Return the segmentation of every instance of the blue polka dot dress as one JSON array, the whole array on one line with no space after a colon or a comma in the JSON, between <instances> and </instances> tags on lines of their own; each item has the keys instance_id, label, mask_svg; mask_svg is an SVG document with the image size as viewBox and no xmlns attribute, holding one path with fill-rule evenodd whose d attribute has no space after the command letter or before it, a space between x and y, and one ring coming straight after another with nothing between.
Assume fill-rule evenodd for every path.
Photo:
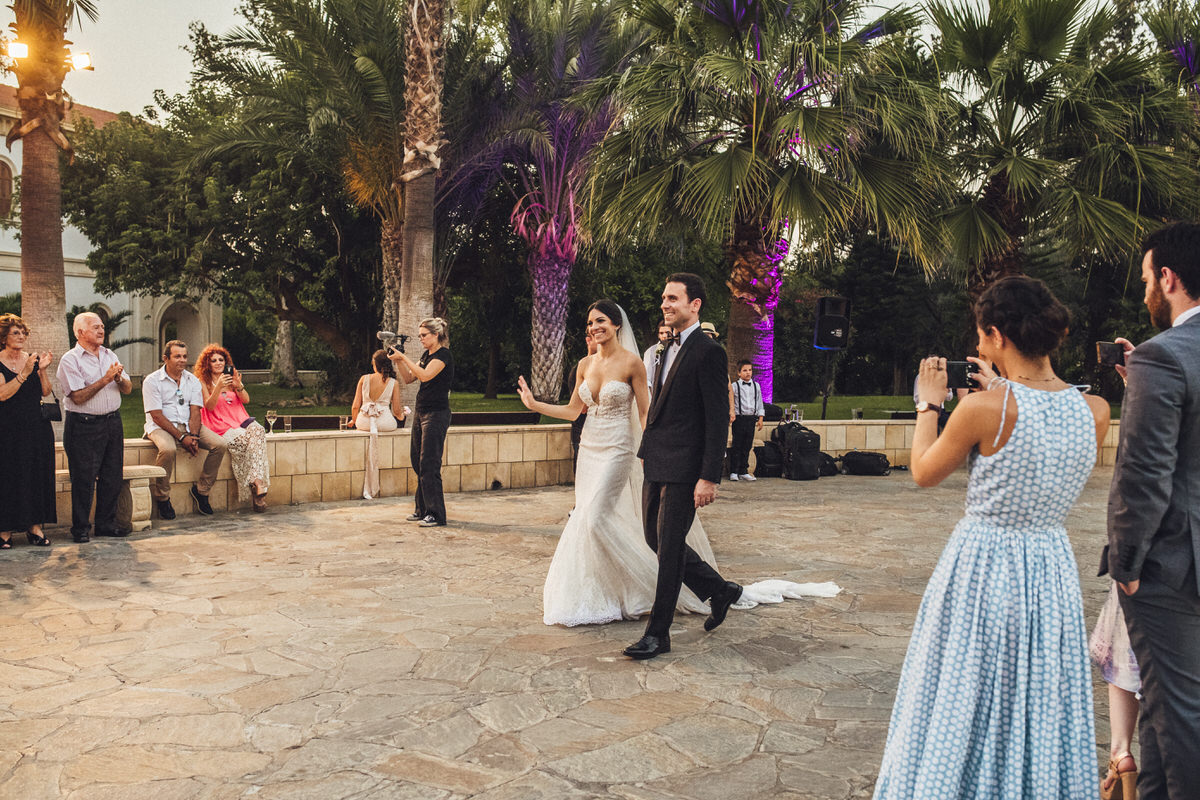
<instances>
[{"instance_id":1,"label":"blue polka dot dress","mask_svg":"<svg viewBox=\"0 0 1200 800\"><path fill-rule=\"evenodd\" d=\"M972 453L965 515L955 528L929 582L919 610L902 672L874 797L878 800L1063 798L1072 800L1097 796L1090 668L1077 567L1063 523L1094 465L1097 449L1094 418L1086 401L1075 388L1050 393L1007 382L1005 408L1020 410L1009 441L990 458Z\"/></svg>"}]
</instances>

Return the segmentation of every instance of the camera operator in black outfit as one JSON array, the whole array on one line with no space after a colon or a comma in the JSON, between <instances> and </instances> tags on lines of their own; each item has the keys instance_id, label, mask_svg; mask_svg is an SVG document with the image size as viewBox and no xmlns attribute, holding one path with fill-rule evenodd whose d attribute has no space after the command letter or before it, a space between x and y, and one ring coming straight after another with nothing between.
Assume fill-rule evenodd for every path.
<instances>
[{"instance_id":1,"label":"camera operator in black outfit","mask_svg":"<svg viewBox=\"0 0 1200 800\"><path fill-rule=\"evenodd\" d=\"M444 526L447 522L440 471L445 441L451 417L448 396L454 373L452 356L448 348L448 327L445 319L434 317L421 320L418 331L418 339L425 351L418 362L414 362L404 353L394 348L389 350L389 357L395 364L398 377L407 385L415 380L422 382L415 401L415 420L412 427L410 453L412 467L417 471L418 483L415 495L415 512L406 519L419 522L422 527Z\"/></svg>"}]
</instances>

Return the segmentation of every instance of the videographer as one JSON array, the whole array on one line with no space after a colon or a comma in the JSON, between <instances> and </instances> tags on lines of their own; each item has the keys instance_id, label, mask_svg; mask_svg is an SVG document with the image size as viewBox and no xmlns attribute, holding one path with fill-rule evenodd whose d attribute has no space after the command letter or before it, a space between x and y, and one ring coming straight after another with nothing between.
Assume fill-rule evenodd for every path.
<instances>
[{"instance_id":1,"label":"videographer","mask_svg":"<svg viewBox=\"0 0 1200 800\"><path fill-rule=\"evenodd\" d=\"M395 348L389 348L389 357L395 364L398 377L407 385L415 380L422 382L415 401L415 421L412 428L410 454L412 465L418 476L414 513L408 517L408 521L418 521L421 527L445 526L446 515L440 471L445 441L451 415L448 396L454 373L452 356L448 348L448 327L446 321L438 316L421 320L417 336L425 351L415 363L403 352Z\"/></svg>"}]
</instances>

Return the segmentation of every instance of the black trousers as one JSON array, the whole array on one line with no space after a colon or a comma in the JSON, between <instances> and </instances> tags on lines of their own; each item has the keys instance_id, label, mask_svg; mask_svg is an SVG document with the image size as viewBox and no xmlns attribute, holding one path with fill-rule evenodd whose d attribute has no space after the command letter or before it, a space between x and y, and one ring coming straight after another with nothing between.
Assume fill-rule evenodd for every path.
<instances>
[{"instance_id":1,"label":"black trousers","mask_svg":"<svg viewBox=\"0 0 1200 800\"><path fill-rule=\"evenodd\" d=\"M1131 597L1120 594L1119 598L1139 669L1142 696L1138 732L1141 749L1137 793L1142 800L1182 800L1196 797L1200 787L1200 599L1196 591L1195 573L1191 572L1178 592L1152 579L1143 578L1137 593Z\"/></svg>"},{"instance_id":2,"label":"black trousers","mask_svg":"<svg viewBox=\"0 0 1200 800\"><path fill-rule=\"evenodd\" d=\"M69 412L65 413L63 442L72 486L72 517L71 532L74 538L90 534L93 491L96 498L95 522L97 530L112 530L117 528L116 515L118 496L123 482L123 428L119 413L100 416Z\"/></svg>"},{"instance_id":3,"label":"black trousers","mask_svg":"<svg viewBox=\"0 0 1200 800\"><path fill-rule=\"evenodd\" d=\"M442 478L440 473L446 436L451 418L451 410L445 409L433 411L418 411L411 435L410 460L417 473L418 482L415 494L415 513L423 517L432 515L439 523L446 523L446 512L444 500Z\"/></svg>"},{"instance_id":4,"label":"black trousers","mask_svg":"<svg viewBox=\"0 0 1200 800\"><path fill-rule=\"evenodd\" d=\"M645 538L649 546L658 554L659 565L655 598L645 634L662 637L668 634L681 589L684 584L702 600L706 600L725 587L725 581L714 569L700 558L684 541L695 517L694 484L646 482L643 488L643 514Z\"/></svg>"},{"instance_id":5,"label":"black trousers","mask_svg":"<svg viewBox=\"0 0 1200 800\"><path fill-rule=\"evenodd\" d=\"M737 415L731 425L732 441L729 452L731 472L740 475L749 473L749 455L753 445L758 416L748 415Z\"/></svg>"}]
</instances>

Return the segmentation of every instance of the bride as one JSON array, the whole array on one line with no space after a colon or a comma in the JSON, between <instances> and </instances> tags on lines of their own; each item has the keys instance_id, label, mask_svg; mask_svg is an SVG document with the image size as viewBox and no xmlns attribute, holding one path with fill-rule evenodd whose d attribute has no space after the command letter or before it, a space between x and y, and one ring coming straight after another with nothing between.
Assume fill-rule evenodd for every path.
<instances>
[{"instance_id":1,"label":"bride","mask_svg":"<svg viewBox=\"0 0 1200 800\"><path fill-rule=\"evenodd\" d=\"M598 351L582 359L577 367L575 387L567 405L552 405L535 400L523 377L518 380L519 395L528 409L560 419L573 420L587 406L587 422L582 431L575 482L576 505L561 535L547 575L543 593L544 623L570 626L633 619L648 613L653 605L658 573L657 555L645 542L641 517L642 475L635 455L650 406L645 368L624 311L612 300L600 300L589 306L587 326ZM763 602L781 602L783 597L834 596L839 590L836 584L801 584L772 580L746 586L736 608L748 608ZM698 518L689 530L687 542L709 565L717 566L711 547ZM682 611L708 614L708 604L683 587L677 608Z\"/></svg>"}]
</instances>

